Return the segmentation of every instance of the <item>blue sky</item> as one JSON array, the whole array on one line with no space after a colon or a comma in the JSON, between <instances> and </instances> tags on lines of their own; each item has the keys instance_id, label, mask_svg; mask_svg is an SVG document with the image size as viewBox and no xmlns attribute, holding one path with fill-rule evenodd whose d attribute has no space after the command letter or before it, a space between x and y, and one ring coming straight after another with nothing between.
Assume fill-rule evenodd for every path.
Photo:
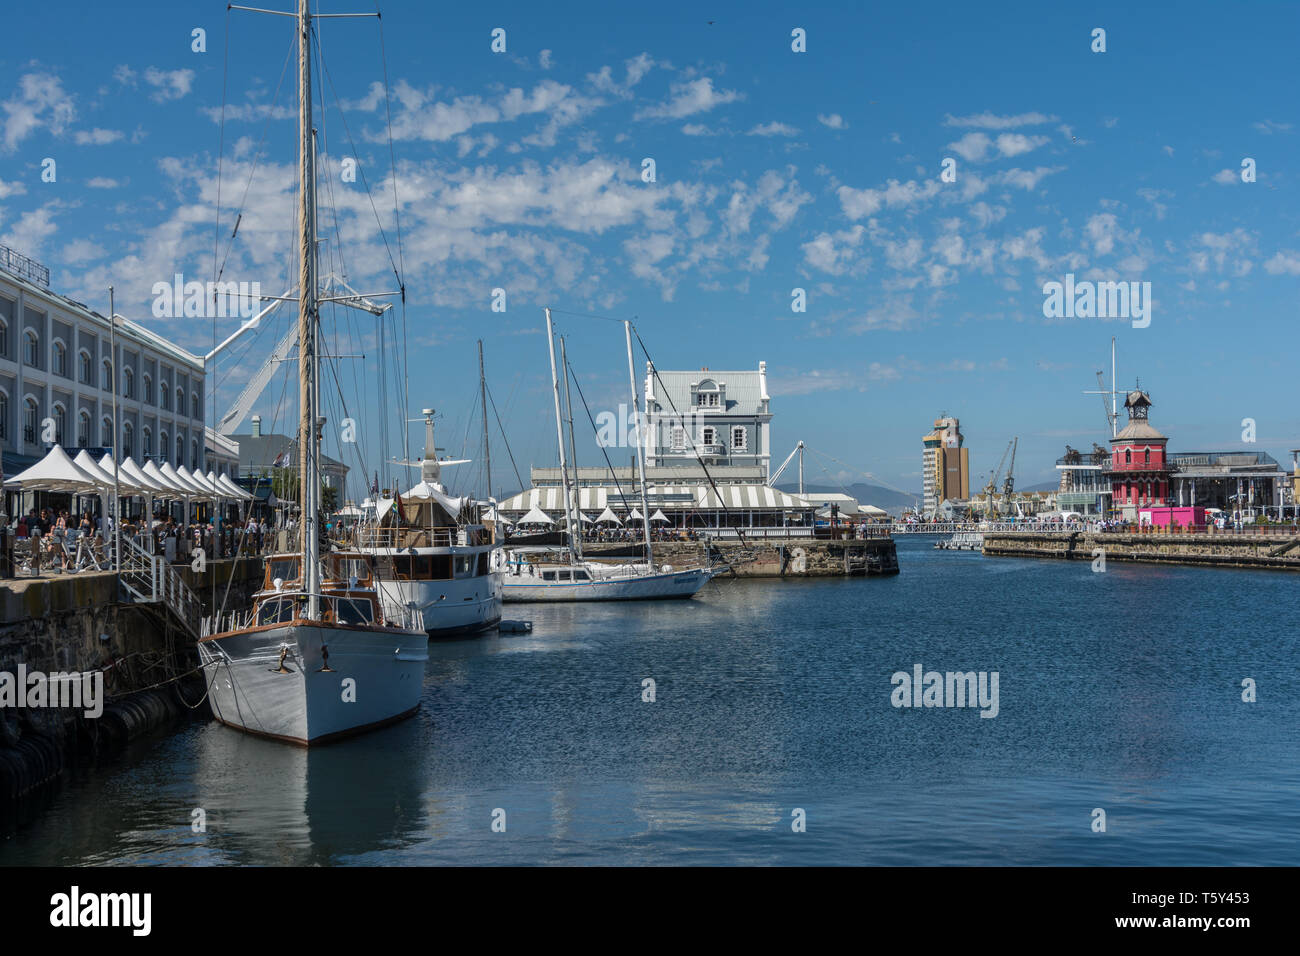
<instances>
[{"instance_id":1,"label":"blue sky","mask_svg":"<svg viewBox=\"0 0 1300 956\"><path fill-rule=\"evenodd\" d=\"M1300 83L1293 46L1300 20L1297 4L1087 5L667 4L576 3L448 5L382 4L406 280L411 409L439 408L439 445L476 456L477 337L485 340L489 377L519 469L556 462L541 306L635 319L661 368L770 368L776 462L801 438L822 457L809 457L808 480L920 488L920 439L941 411L961 418L978 484L1017 435L1019 484L1049 480L1063 447L1106 438L1094 372L1109 365L1110 336L1118 336L1121 387L1140 377L1174 450L1241 447L1242 418L1256 419L1259 446L1283 460L1300 439L1293 389L1300 276ZM227 276L282 290L291 248L295 136L292 62L277 101L273 98L292 36L287 19L232 13L223 143L220 123L227 16L221 3L134 3L132 10L53 2L10 9L0 63L0 241L48 264L54 288L105 311L108 284L116 285L119 309L197 351L212 346L211 320L149 319L153 282L212 276L218 152L223 156L221 248ZM340 161L356 152L394 256L396 239L379 30L372 20L337 20L321 26L325 64L323 229L337 236L350 281L363 291L393 288L389 256L362 184L341 182ZM1151 282L1154 309L1147 329L1116 320L1044 318L1042 285L1064 278ZM626 363L619 326L563 315L558 323L595 412L626 401ZM342 390L362 421L360 453L378 459L374 322L356 314L335 322L342 361ZM282 316L217 367L217 400L223 410L287 326ZM285 421L278 376L256 410ZM253 157L258 157L236 241L227 243ZM498 489L516 484L497 440L493 460ZM191 52L192 28L207 30L207 53ZM506 289L507 312L491 312L492 288ZM791 52L792 29L806 30L807 53ZM494 27L506 29L506 53L490 51ZM791 312L792 289L806 290L807 312ZM1106 53L1091 52L1093 28L1106 29ZM939 181L944 158L956 159L956 182ZM44 158L57 160L56 182L40 181ZM1256 182L1240 181L1244 157L1256 160ZM641 181L644 158L654 158L656 182ZM367 9L329 0L323 13ZM591 440L578 457L600 460Z\"/></svg>"}]
</instances>

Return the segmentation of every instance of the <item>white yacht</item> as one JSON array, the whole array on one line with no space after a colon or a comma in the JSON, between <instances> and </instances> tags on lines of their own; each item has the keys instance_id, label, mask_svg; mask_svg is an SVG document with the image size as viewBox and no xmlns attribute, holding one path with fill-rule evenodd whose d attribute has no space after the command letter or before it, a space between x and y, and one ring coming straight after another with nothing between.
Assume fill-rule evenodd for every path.
<instances>
[{"instance_id":1,"label":"white yacht","mask_svg":"<svg viewBox=\"0 0 1300 956\"><path fill-rule=\"evenodd\" d=\"M435 457L433 409L425 409L426 447L419 484L395 497L378 500L375 521L358 527L355 537L357 550L372 557L378 589L390 611L413 610L421 614L427 634L434 637L468 634L495 626L502 616L502 579L491 554L498 546L488 528L479 522L480 503L469 497L452 497L440 482L442 464Z\"/></svg>"},{"instance_id":2,"label":"white yacht","mask_svg":"<svg viewBox=\"0 0 1300 956\"><path fill-rule=\"evenodd\" d=\"M711 579L712 570L700 567L676 570L667 565L652 569L646 564L607 564L591 561L550 562L531 559L526 555L503 551L501 560L503 597L508 602L649 600L692 597Z\"/></svg>"}]
</instances>

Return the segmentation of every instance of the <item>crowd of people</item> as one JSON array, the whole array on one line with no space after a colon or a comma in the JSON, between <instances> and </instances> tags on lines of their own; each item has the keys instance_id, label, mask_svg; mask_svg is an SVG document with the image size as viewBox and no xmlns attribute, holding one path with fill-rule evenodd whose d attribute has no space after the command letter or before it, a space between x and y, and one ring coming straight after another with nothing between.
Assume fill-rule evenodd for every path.
<instances>
[{"instance_id":1,"label":"crowd of people","mask_svg":"<svg viewBox=\"0 0 1300 956\"><path fill-rule=\"evenodd\" d=\"M5 549L3 570L13 574L21 570L38 577L43 569L61 572L102 569L110 566L115 519L85 512L75 517L66 510L33 507L18 519L11 529L0 527L0 548ZM175 562L189 563L199 548L207 558L233 558L237 552L259 554L282 547L278 532L286 531L291 539L296 526L292 515L279 524L256 516L236 522L214 522L213 518L187 523L179 522L170 514L147 521L141 515L123 520L120 534L147 552Z\"/></svg>"}]
</instances>

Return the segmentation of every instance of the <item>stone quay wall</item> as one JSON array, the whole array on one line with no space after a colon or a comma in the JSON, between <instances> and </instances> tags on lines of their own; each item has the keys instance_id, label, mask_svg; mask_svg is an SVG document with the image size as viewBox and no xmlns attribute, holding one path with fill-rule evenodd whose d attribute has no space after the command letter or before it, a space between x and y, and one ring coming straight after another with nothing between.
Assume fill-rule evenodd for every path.
<instances>
[{"instance_id":1,"label":"stone quay wall","mask_svg":"<svg viewBox=\"0 0 1300 956\"><path fill-rule=\"evenodd\" d=\"M1071 532L1037 533L996 532L984 534L983 554L989 556L1044 557L1071 560L1094 560L1096 549L1104 549L1106 561L1117 561L1286 570L1300 570L1300 536L1291 534L1177 533L1104 533L1076 531Z\"/></svg>"}]
</instances>

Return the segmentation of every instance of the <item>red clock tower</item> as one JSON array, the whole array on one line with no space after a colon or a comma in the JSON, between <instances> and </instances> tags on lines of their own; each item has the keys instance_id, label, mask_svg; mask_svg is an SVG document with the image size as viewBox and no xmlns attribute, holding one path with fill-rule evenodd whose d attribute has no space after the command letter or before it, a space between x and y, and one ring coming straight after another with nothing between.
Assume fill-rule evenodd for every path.
<instances>
[{"instance_id":1,"label":"red clock tower","mask_svg":"<svg viewBox=\"0 0 1300 956\"><path fill-rule=\"evenodd\" d=\"M1160 507L1168 505L1170 471L1166 453L1167 438L1149 424L1148 412L1152 403L1145 391L1135 390L1128 393L1125 404L1129 422L1111 441L1111 463L1112 508L1128 520L1137 521L1139 508Z\"/></svg>"}]
</instances>

